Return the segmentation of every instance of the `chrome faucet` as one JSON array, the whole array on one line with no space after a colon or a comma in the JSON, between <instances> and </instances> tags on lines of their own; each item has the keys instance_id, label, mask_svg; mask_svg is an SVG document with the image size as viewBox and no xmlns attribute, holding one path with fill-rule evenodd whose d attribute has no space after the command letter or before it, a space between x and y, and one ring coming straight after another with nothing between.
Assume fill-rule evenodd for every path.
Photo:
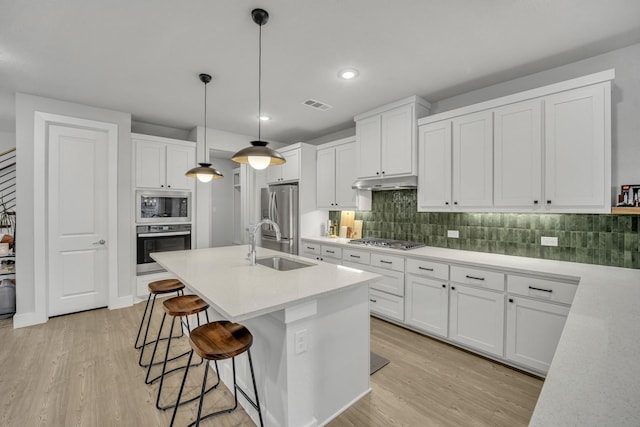
<instances>
[{"instance_id":1,"label":"chrome faucet","mask_svg":"<svg viewBox=\"0 0 640 427\"><path fill-rule=\"evenodd\" d=\"M264 224L268 224L273 226L275 230L276 234L276 240L279 241L281 240L281 233L278 225L273 221L269 219L263 219L254 225L250 225L246 230L249 234L250 241L248 258L252 266L256 265L256 234L259 228Z\"/></svg>"}]
</instances>

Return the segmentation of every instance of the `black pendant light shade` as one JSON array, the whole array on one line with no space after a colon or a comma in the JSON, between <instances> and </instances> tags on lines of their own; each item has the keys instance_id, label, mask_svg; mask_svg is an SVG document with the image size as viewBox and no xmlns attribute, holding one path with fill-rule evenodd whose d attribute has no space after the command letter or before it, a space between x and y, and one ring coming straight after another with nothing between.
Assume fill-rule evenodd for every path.
<instances>
[{"instance_id":1,"label":"black pendant light shade","mask_svg":"<svg viewBox=\"0 0 640 427\"><path fill-rule=\"evenodd\" d=\"M223 178L223 174L215 168L212 168L210 163L203 163L199 163L199 166L191 169L185 174L187 177L196 178L202 182L208 182L214 179ZM204 83L205 87L204 108L204 131L205 153L206 151L206 133L207 129L206 122L207 95L206 86L212 79L212 75L201 73L199 76L200 81Z\"/></svg>"},{"instance_id":2,"label":"black pendant light shade","mask_svg":"<svg viewBox=\"0 0 640 427\"><path fill-rule=\"evenodd\" d=\"M281 154L267 146L267 142L261 140L261 72L262 60L261 35L262 25L268 23L269 15L266 10L257 8L251 12L253 21L260 27L259 36L259 57L258 90L258 141L251 141L251 146L243 149L239 151L232 156L232 160L238 163L244 164L248 164L255 169L264 169L269 166L276 165L280 165L286 163L286 159Z\"/></svg>"}]
</instances>

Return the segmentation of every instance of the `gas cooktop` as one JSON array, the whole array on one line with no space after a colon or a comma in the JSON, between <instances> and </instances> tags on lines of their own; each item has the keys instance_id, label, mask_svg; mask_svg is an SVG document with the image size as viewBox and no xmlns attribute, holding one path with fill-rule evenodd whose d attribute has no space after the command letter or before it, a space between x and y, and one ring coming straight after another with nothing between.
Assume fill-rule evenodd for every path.
<instances>
[{"instance_id":1,"label":"gas cooktop","mask_svg":"<svg viewBox=\"0 0 640 427\"><path fill-rule=\"evenodd\" d=\"M354 239L349 241L350 244L354 244L387 248L396 249L406 250L418 248L426 246L425 244L418 242L405 241L401 240L397 240L378 238L363 238L359 239Z\"/></svg>"}]
</instances>

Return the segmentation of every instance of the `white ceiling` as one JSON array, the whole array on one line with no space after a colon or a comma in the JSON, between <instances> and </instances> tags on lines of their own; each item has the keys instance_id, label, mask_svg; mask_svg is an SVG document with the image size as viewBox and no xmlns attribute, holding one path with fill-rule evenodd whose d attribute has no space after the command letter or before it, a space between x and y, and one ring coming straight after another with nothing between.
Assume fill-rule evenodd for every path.
<instances>
[{"instance_id":1,"label":"white ceiling","mask_svg":"<svg viewBox=\"0 0 640 427\"><path fill-rule=\"evenodd\" d=\"M352 116L416 93L431 102L640 42L640 0L269 0L257 1L205 0L0 0L0 130L11 131L14 123L14 92L28 93L131 113L133 120L188 130L203 123L203 86L196 76L203 71L215 76L209 89L208 126L249 136L257 133L257 80L258 26L251 21L250 12L255 7L266 8L272 17L263 29L263 112L274 118L263 126L263 138L289 143L306 140L353 126ZM336 77L339 69L353 66L361 72L358 79L346 82ZM310 97L335 107L327 111L317 111L300 104Z\"/></svg>"}]
</instances>

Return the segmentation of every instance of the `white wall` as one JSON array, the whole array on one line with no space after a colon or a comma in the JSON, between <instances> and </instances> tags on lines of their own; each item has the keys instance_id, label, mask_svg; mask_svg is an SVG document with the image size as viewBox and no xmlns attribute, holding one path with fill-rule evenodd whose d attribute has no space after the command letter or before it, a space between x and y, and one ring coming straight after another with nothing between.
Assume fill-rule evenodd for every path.
<instances>
[{"instance_id":1,"label":"white wall","mask_svg":"<svg viewBox=\"0 0 640 427\"><path fill-rule=\"evenodd\" d=\"M0 153L4 152L12 148L16 148L16 136L15 132L4 131L0 131Z\"/></svg>"},{"instance_id":2,"label":"white wall","mask_svg":"<svg viewBox=\"0 0 640 427\"><path fill-rule=\"evenodd\" d=\"M130 114L45 98L23 94L16 94L16 134L17 162L17 245L20 254L16 259L16 276L17 312L13 322L34 323L46 321L46 308L35 306L34 269L36 265L43 266L46 260L34 258L34 228L35 224L34 211L45 208L45 200L34 199L34 186L44 184L34 182L34 168L43 168L45 165L35 163L35 151L44 149L34 146L34 115L36 111L118 124L118 130L118 271L118 297L130 297L132 293L132 284L131 279L135 273L132 231L132 156L130 131L131 127L131 118Z\"/></svg>"},{"instance_id":3,"label":"white wall","mask_svg":"<svg viewBox=\"0 0 640 427\"><path fill-rule=\"evenodd\" d=\"M484 88L432 103L431 113L434 114L519 92L563 81L615 67L615 78L612 91L612 180L613 194L619 193L621 184L636 184L640 182L640 43L620 49L570 64Z\"/></svg>"},{"instance_id":4,"label":"white wall","mask_svg":"<svg viewBox=\"0 0 640 427\"><path fill-rule=\"evenodd\" d=\"M233 193L234 189L233 176L233 169L237 168L238 164L230 160L213 157L211 159L211 164L225 176L221 179L214 179L209 184L211 191L211 200L210 211L212 228L211 229L211 247L229 246L233 244L234 231L233 226L234 222Z\"/></svg>"}]
</instances>

